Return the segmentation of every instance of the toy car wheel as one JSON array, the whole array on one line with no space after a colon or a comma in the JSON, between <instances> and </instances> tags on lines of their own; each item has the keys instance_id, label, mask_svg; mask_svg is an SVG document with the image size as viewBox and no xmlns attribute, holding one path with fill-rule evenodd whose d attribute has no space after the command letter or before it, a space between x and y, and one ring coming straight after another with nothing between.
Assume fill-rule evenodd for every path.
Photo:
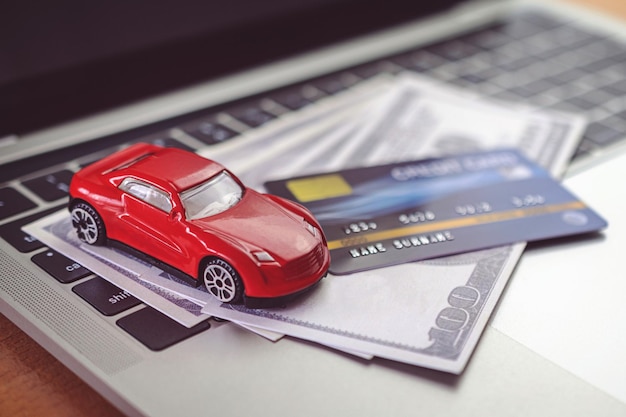
<instances>
[{"instance_id":1,"label":"toy car wheel","mask_svg":"<svg viewBox=\"0 0 626 417\"><path fill-rule=\"evenodd\" d=\"M229 263L219 258L211 258L206 263L202 272L202 278L205 286L208 292L220 301L224 303L236 303L241 300L243 293L243 284L239 275Z\"/></svg>"},{"instance_id":2,"label":"toy car wheel","mask_svg":"<svg viewBox=\"0 0 626 417\"><path fill-rule=\"evenodd\" d=\"M101 245L105 243L106 235L104 224L100 216L92 206L84 202L79 202L72 206L71 213L71 218L72 224L76 231L78 238L84 242L93 245Z\"/></svg>"}]
</instances>

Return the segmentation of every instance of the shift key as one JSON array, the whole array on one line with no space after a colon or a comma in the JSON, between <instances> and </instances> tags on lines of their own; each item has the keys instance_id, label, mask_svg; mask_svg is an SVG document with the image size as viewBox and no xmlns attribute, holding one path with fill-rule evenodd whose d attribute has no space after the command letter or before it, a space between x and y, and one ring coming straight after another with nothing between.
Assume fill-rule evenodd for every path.
<instances>
[{"instance_id":1,"label":"shift key","mask_svg":"<svg viewBox=\"0 0 626 417\"><path fill-rule=\"evenodd\" d=\"M73 286L72 290L101 313L107 316L112 316L140 304L140 300L131 295L128 291L122 289L107 281L100 277L96 277Z\"/></svg>"}]
</instances>

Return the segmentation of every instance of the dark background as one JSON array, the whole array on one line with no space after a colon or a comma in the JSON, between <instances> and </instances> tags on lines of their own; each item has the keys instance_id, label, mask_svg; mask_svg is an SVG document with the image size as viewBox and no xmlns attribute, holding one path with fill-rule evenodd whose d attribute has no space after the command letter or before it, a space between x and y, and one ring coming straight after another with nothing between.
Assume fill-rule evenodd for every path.
<instances>
[{"instance_id":1,"label":"dark background","mask_svg":"<svg viewBox=\"0 0 626 417\"><path fill-rule=\"evenodd\" d=\"M191 84L358 35L374 27L383 28L389 25L414 19L426 13L449 6L454 0L431 2L396 0L186 0L178 2L161 0L96 1L61 0L57 1L16 1L0 5L0 137L10 134L22 134L77 117Z\"/></svg>"}]
</instances>

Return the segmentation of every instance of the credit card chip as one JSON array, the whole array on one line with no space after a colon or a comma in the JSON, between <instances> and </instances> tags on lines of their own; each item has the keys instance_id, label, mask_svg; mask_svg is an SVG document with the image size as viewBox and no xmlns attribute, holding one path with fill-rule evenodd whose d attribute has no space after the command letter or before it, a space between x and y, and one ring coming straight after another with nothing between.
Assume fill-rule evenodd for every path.
<instances>
[{"instance_id":1,"label":"credit card chip","mask_svg":"<svg viewBox=\"0 0 626 417\"><path fill-rule=\"evenodd\" d=\"M330 174L287 181L286 186L296 199L301 202L308 202L325 199L350 195L352 192L352 188L342 176L337 174Z\"/></svg>"}]
</instances>

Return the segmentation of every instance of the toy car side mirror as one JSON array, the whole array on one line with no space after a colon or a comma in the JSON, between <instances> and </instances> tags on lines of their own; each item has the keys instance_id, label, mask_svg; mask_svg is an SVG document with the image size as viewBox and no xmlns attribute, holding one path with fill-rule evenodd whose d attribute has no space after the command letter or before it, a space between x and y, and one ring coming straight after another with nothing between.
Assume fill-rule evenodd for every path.
<instances>
[{"instance_id":1,"label":"toy car side mirror","mask_svg":"<svg viewBox=\"0 0 626 417\"><path fill-rule=\"evenodd\" d=\"M182 213L179 209L175 208L174 208L170 211L169 216L169 220L172 222L179 222L183 217Z\"/></svg>"}]
</instances>

